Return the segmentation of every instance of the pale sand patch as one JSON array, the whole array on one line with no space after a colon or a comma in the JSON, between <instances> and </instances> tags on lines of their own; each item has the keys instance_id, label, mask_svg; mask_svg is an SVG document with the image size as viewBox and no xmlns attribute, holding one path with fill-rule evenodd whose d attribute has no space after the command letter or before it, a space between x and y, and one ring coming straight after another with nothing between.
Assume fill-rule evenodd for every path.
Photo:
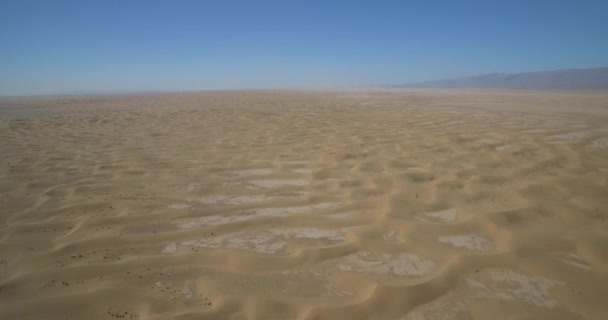
<instances>
[{"instance_id":1,"label":"pale sand patch","mask_svg":"<svg viewBox=\"0 0 608 320\"><path fill-rule=\"evenodd\" d=\"M265 231L247 232L238 232L215 236L195 241L187 241L180 244L182 246L191 246L211 248L226 248L248 250L266 254L273 254L281 252L286 248L290 240L315 240L315 246L321 246L336 243L344 240L346 235L346 229L329 229L307 228L273 228ZM163 253L175 253L175 242L168 246L173 246L174 250L163 250Z\"/></svg>"},{"instance_id":2,"label":"pale sand patch","mask_svg":"<svg viewBox=\"0 0 608 320\"><path fill-rule=\"evenodd\" d=\"M388 232L383 235L383 239L388 241L392 241L397 239L397 237L398 233L394 230L389 230Z\"/></svg>"},{"instance_id":3,"label":"pale sand patch","mask_svg":"<svg viewBox=\"0 0 608 320\"><path fill-rule=\"evenodd\" d=\"M501 140L493 139L480 139L469 143L474 146L489 145L501 143Z\"/></svg>"},{"instance_id":4,"label":"pale sand patch","mask_svg":"<svg viewBox=\"0 0 608 320\"><path fill-rule=\"evenodd\" d=\"M417 308L402 319L405 320L415 320L430 319L445 320L459 318L467 319L471 316L469 311L473 305L482 303L488 300L494 300L518 304L530 305L542 308L552 308L559 305L550 292L552 288L564 284L559 281L543 277L527 275L506 269L490 269L466 278L465 284L458 287L446 295L430 303Z\"/></svg>"},{"instance_id":5,"label":"pale sand patch","mask_svg":"<svg viewBox=\"0 0 608 320\"><path fill-rule=\"evenodd\" d=\"M297 169L292 169L291 172L302 174L312 173L314 170L310 168L299 168Z\"/></svg>"},{"instance_id":6,"label":"pale sand patch","mask_svg":"<svg viewBox=\"0 0 608 320\"><path fill-rule=\"evenodd\" d=\"M604 133L608 132L607 129L604 128L600 130L583 130L560 134L550 136L552 144L556 144L573 143L597 134ZM601 138L594 141L598 141L596 146L601 148L604 143L605 138Z\"/></svg>"},{"instance_id":7,"label":"pale sand patch","mask_svg":"<svg viewBox=\"0 0 608 320\"><path fill-rule=\"evenodd\" d=\"M220 248L243 249L255 251L260 253L271 254L279 252L283 250L287 246L287 242L282 240L278 237L270 233L259 233L255 234L230 234L192 242L185 242L181 244L184 246L192 246L212 248Z\"/></svg>"},{"instance_id":8,"label":"pale sand patch","mask_svg":"<svg viewBox=\"0 0 608 320\"><path fill-rule=\"evenodd\" d=\"M236 171L230 172L239 176L246 176L265 175L269 175L275 172L275 169L264 168L262 169L251 169Z\"/></svg>"},{"instance_id":9,"label":"pale sand patch","mask_svg":"<svg viewBox=\"0 0 608 320\"><path fill-rule=\"evenodd\" d=\"M587 270L591 270L592 268L582 257L576 254L572 253L560 253L562 254L557 254L556 257L563 262L572 266L583 269Z\"/></svg>"},{"instance_id":10,"label":"pale sand patch","mask_svg":"<svg viewBox=\"0 0 608 320\"><path fill-rule=\"evenodd\" d=\"M342 271L370 273L381 275L393 275L402 277L409 276L421 276L433 272L437 266L432 260L416 255L405 253L396 254L376 253L365 251L352 254L342 258L336 266L337 269Z\"/></svg>"},{"instance_id":11,"label":"pale sand patch","mask_svg":"<svg viewBox=\"0 0 608 320\"><path fill-rule=\"evenodd\" d=\"M176 203L168 205L167 208L178 210L183 210L191 208L199 204L210 206L228 206L252 204L281 199L298 198L294 195L280 195L276 194L274 195L215 195L194 199L187 199L188 203Z\"/></svg>"},{"instance_id":12,"label":"pale sand patch","mask_svg":"<svg viewBox=\"0 0 608 320\"><path fill-rule=\"evenodd\" d=\"M305 165L313 163L311 162L313 161L301 160L287 160L285 161L279 161L279 163L286 165Z\"/></svg>"},{"instance_id":13,"label":"pale sand patch","mask_svg":"<svg viewBox=\"0 0 608 320\"><path fill-rule=\"evenodd\" d=\"M513 146L509 145L503 145L495 147L495 150L500 152L503 151L508 150L513 148Z\"/></svg>"},{"instance_id":14,"label":"pale sand patch","mask_svg":"<svg viewBox=\"0 0 608 320\"><path fill-rule=\"evenodd\" d=\"M176 252L177 252L177 244L174 242L169 244L160 252L167 254L172 254Z\"/></svg>"},{"instance_id":15,"label":"pale sand patch","mask_svg":"<svg viewBox=\"0 0 608 320\"><path fill-rule=\"evenodd\" d=\"M182 184L174 185L173 187L177 189L190 190L188 191L206 188L214 188L218 187L229 188L236 188L241 187L244 185L242 183L236 182L223 182L219 183L196 183Z\"/></svg>"},{"instance_id":16,"label":"pale sand patch","mask_svg":"<svg viewBox=\"0 0 608 320\"><path fill-rule=\"evenodd\" d=\"M466 280L473 292L473 296L477 298L502 299L502 300L528 303L541 307L553 307L557 306L557 302L550 294L550 289L558 285L563 285L562 282L542 277L525 275L511 270L491 270L489 273L491 280L486 282L471 277Z\"/></svg>"},{"instance_id":17,"label":"pale sand patch","mask_svg":"<svg viewBox=\"0 0 608 320\"><path fill-rule=\"evenodd\" d=\"M222 205L233 205L252 204L279 199L283 199L296 198L296 195L240 195L242 196L234 195L214 195L196 199L197 202L207 205L221 206Z\"/></svg>"},{"instance_id":18,"label":"pale sand patch","mask_svg":"<svg viewBox=\"0 0 608 320\"><path fill-rule=\"evenodd\" d=\"M550 139L551 138L565 142L579 140L593 134L593 132L589 131L574 131L574 132L559 134L550 136Z\"/></svg>"},{"instance_id":19,"label":"pale sand patch","mask_svg":"<svg viewBox=\"0 0 608 320\"><path fill-rule=\"evenodd\" d=\"M492 248L492 243L489 239L473 234L464 234L466 235L443 236L438 238L439 242L450 245L457 248L465 248L470 250L481 251L486 251Z\"/></svg>"},{"instance_id":20,"label":"pale sand patch","mask_svg":"<svg viewBox=\"0 0 608 320\"><path fill-rule=\"evenodd\" d=\"M422 214L416 218L420 219L419 220L427 222L440 223L450 223L455 222L457 218L456 209L449 209Z\"/></svg>"},{"instance_id":21,"label":"pale sand patch","mask_svg":"<svg viewBox=\"0 0 608 320\"><path fill-rule=\"evenodd\" d=\"M606 149L608 148L608 138L598 138L600 139L593 140L589 146L593 148L597 148Z\"/></svg>"},{"instance_id":22,"label":"pale sand patch","mask_svg":"<svg viewBox=\"0 0 608 320\"><path fill-rule=\"evenodd\" d=\"M191 183L187 184L175 185L174 187L177 189L193 190L203 188L205 187L205 185L200 183Z\"/></svg>"},{"instance_id":23,"label":"pale sand patch","mask_svg":"<svg viewBox=\"0 0 608 320\"><path fill-rule=\"evenodd\" d=\"M287 207L265 208L254 209L240 214L232 214L214 215L197 218L179 219L172 222L178 227L184 229L198 228L204 226L220 225L264 218L288 217L294 215L300 214L316 210L321 210L330 208L336 205L334 203L326 202L305 206Z\"/></svg>"},{"instance_id":24,"label":"pale sand patch","mask_svg":"<svg viewBox=\"0 0 608 320\"><path fill-rule=\"evenodd\" d=\"M178 210L184 210L190 208L192 206L186 203L175 203L167 206L168 208Z\"/></svg>"}]
</instances>

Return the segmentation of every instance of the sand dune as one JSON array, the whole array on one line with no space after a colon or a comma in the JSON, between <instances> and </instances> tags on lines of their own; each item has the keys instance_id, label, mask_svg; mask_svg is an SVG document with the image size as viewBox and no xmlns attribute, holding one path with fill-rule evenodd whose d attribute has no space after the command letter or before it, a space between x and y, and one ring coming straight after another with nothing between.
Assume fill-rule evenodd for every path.
<instances>
[{"instance_id":1,"label":"sand dune","mask_svg":"<svg viewBox=\"0 0 608 320\"><path fill-rule=\"evenodd\" d=\"M0 184L1 230L0 237L0 319L519 319L604 319L608 313L608 105L608 93L405 91L371 92L268 92L218 92L72 97L3 98L0 102L0 150L3 161Z\"/></svg>"}]
</instances>

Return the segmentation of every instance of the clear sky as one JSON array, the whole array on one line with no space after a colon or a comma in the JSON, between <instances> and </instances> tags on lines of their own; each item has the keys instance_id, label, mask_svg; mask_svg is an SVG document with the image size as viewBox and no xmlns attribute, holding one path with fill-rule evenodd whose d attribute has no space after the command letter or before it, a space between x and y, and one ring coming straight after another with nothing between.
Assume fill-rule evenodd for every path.
<instances>
[{"instance_id":1,"label":"clear sky","mask_svg":"<svg viewBox=\"0 0 608 320\"><path fill-rule=\"evenodd\" d=\"M331 1L202 0L198 1L78 0L71 1L51 0L0 0L0 95L175 90L344 87L402 83L494 72L511 72L608 66L608 1L463 0L429 1Z\"/></svg>"}]
</instances>

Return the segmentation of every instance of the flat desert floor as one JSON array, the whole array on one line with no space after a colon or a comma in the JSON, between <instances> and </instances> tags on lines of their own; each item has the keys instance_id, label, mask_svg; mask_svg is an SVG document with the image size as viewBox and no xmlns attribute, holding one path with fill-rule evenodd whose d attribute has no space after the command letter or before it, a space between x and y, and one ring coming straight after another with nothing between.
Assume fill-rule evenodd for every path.
<instances>
[{"instance_id":1,"label":"flat desert floor","mask_svg":"<svg viewBox=\"0 0 608 320\"><path fill-rule=\"evenodd\" d=\"M0 319L353 319L606 319L608 312L608 94L588 92L389 91L289 92L275 91L209 92L92 96L5 98L0 100L0 228Z\"/></svg>"}]
</instances>

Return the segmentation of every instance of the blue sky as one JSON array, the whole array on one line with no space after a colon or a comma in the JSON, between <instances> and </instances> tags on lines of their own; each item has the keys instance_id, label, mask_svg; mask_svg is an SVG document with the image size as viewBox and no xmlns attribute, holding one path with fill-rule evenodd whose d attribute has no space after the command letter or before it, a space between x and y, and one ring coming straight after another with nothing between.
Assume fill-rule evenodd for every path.
<instances>
[{"instance_id":1,"label":"blue sky","mask_svg":"<svg viewBox=\"0 0 608 320\"><path fill-rule=\"evenodd\" d=\"M494 72L521 72L539 70L608 66L608 1L469 1L465 0L429 1L313 1L229 1L171 1L103 0L57 1L0 0L0 95L163 90L189 90L250 88L315 88L361 86L402 83Z\"/></svg>"}]
</instances>

